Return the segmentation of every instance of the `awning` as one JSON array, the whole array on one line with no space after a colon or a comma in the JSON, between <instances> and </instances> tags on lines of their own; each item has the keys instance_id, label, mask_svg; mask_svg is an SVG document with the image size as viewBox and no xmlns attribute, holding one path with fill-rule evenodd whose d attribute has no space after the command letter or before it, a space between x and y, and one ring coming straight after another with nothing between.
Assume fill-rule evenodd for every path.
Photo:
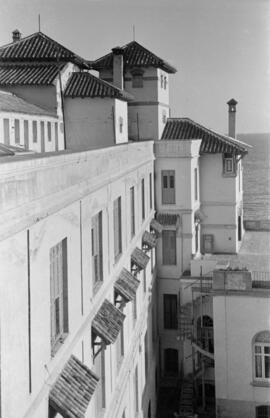
<instances>
[{"instance_id":1,"label":"awning","mask_svg":"<svg viewBox=\"0 0 270 418\"><path fill-rule=\"evenodd\" d=\"M163 226L176 226L178 222L179 218L179 215L175 214L163 213L159 213L157 216L157 221Z\"/></svg>"},{"instance_id":2,"label":"awning","mask_svg":"<svg viewBox=\"0 0 270 418\"><path fill-rule=\"evenodd\" d=\"M115 342L120 331L122 327L125 315L110 302L106 299L105 299L98 312L95 316L92 322L92 331L104 341L107 345Z\"/></svg>"},{"instance_id":3,"label":"awning","mask_svg":"<svg viewBox=\"0 0 270 418\"><path fill-rule=\"evenodd\" d=\"M134 299L136 295L136 291L139 285L139 280L134 277L134 275L124 268L123 268L119 276L119 277L115 283L114 286L115 291L127 301L130 301Z\"/></svg>"},{"instance_id":4,"label":"awning","mask_svg":"<svg viewBox=\"0 0 270 418\"><path fill-rule=\"evenodd\" d=\"M71 418L83 418L89 403L98 383L99 379L89 368L82 363L72 354L70 358L67 362L52 388L49 395L49 404L53 409L64 417Z\"/></svg>"},{"instance_id":5,"label":"awning","mask_svg":"<svg viewBox=\"0 0 270 418\"><path fill-rule=\"evenodd\" d=\"M160 234L162 231L162 226L156 219L152 219L150 224L150 228L158 234Z\"/></svg>"},{"instance_id":6,"label":"awning","mask_svg":"<svg viewBox=\"0 0 270 418\"><path fill-rule=\"evenodd\" d=\"M136 247L132 253L131 256L131 262L137 266L138 270L141 270L146 268L147 264L150 259L144 252L144 251Z\"/></svg>"},{"instance_id":7,"label":"awning","mask_svg":"<svg viewBox=\"0 0 270 418\"><path fill-rule=\"evenodd\" d=\"M147 231L145 231L142 238L142 243L144 247L145 245L148 250L149 250L155 247L156 245L156 236Z\"/></svg>"}]
</instances>

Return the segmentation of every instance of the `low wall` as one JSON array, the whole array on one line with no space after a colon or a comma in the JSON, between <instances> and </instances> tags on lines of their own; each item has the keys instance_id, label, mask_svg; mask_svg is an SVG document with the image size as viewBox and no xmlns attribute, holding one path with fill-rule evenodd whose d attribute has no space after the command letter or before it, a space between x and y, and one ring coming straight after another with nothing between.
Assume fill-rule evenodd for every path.
<instances>
[{"instance_id":1,"label":"low wall","mask_svg":"<svg viewBox=\"0 0 270 418\"><path fill-rule=\"evenodd\" d=\"M244 226L245 230L249 230L264 231L270 231L270 220L244 220Z\"/></svg>"}]
</instances>

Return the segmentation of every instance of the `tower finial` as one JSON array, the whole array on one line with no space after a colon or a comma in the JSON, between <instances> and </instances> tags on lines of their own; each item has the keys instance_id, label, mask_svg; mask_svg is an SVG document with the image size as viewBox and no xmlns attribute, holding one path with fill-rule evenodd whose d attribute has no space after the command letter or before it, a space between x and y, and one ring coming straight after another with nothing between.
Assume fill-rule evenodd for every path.
<instances>
[{"instance_id":1,"label":"tower finial","mask_svg":"<svg viewBox=\"0 0 270 418\"><path fill-rule=\"evenodd\" d=\"M40 14L38 14L38 30L40 33L41 29L40 16Z\"/></svg>"}]
</instances>

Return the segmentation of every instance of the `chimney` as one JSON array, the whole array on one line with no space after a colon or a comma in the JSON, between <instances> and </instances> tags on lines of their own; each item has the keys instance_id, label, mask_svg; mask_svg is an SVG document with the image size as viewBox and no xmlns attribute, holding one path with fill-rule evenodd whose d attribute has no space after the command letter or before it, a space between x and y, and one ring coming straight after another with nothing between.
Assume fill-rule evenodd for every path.
<instances>
[{"instance_id":1,"label":"chimney","mask_svg":"<svg viewBox=\"0 0 270 418\"><path fill-rule=\"evenodd\" d=\"M20 40L21 38L21 34L19 30L17 29L16 29L12 32L12 36L13 42L16 42Z\"/></svg>"},{"instance_id":2,"label":"chimney","mask_svg":"<svg viewBox=\"0 0 270 418\"><path fill-rule=\"evenodd\" d=\"M123 90L124 86L123 75L123 56L124 50L120 47L116 47L112 49L113 55L113 84L120 89Z\"/></svg>"},{"instance_id":3,"label":"chimney","mask_svg":"<svg viewBox=\"0 0 270 418\"><path fill-rule=\"evenodd\" d=\"M238 102L234 99L232 99L227 102L227 103L229 107L228 112L229 112L228 121L228 136L233 137L231 138L236 138L236 106Z\"/></svg>"}]
</instances>

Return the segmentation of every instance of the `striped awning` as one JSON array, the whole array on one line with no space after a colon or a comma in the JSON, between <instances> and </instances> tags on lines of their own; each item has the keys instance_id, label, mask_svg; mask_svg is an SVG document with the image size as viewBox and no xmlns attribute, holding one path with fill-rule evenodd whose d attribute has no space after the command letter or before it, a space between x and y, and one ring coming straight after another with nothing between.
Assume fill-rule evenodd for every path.
<instances>
[{"instance_id":1,"label":"striped awning","mask_svg":"<svg viewBox=\"0 0 270 418\"><path fill-rule=\"evenodd\" d=\"M51 407L63 417L74 418L83 418L89 403L98 383L99 379L93 372L73 355L70 358L67 362L52 388L49 395L49 403Z\"/></svg>"},{"instance_id":2,"label":"striped awning","mask_svg":"<svg viewBox=\"0 0 270 418\"><path fill-rule=\"evenodd\" d=\"M138 269L138 270L142 270L146 268L147 264L150 259L144 252L144 251L136 247L132 253L131 255L131 259L132 263L136 265Z\"/></svg>"},{"instance_id":3,"label":"striped awning","mask_svg":"<svg viewBox=\"0 0 270 418\"><path fill-rule=\"evenodd\" d=\"M104 341L107 345L115 342L120 331L122 327L125 316L122 312L106 299L105 299L98 312L95 316L92 322L92 331Z\"/></svg>"},{"instance_id":4,"label":"striped awning","mask_svg":"<svg viewBox=\"0 0 270 418\"><path fill-rule=\"evenodd\" d=\"M156 236L147 231L145 231L142 238L142 242L143 246L145 246L149 249L151 249L155 247L156 245Z\"/></svg>"},{"instance_id":5,"label":"striped awning","mask_svg":"<svg viewBox=\"0 0 270 418\"><path fill-rule=\"evenodd\" d=\"M162 226L156 219L152 219L150 224L150 228L154 231L159 234L162 232Z\"/></svg>"},{"instance_id":6,"label":"striped awning","mask_svg":"<svg viewBox=\"0 0 270 418\"><path fill-rule=\"evenodd\" d=\"M176 226L179 219L179 215L175 214L165 213L160 213L157 215L157 219L160 224L164 226Z\"/></svg>"},{"instance_id":7,"label":"striped awning","mask_svg":"<svg viewBox=\"0 0 270 418\"><path fill-rule=\"evenodd\" d=\"M136 291L138 287L140 282L134 276L134 275L124 268L123 268L119 276L119 277L115 283L114 286L115 291L127 301L130 301L134 299L136 295Z\"/></svg>"}]
</instances>

